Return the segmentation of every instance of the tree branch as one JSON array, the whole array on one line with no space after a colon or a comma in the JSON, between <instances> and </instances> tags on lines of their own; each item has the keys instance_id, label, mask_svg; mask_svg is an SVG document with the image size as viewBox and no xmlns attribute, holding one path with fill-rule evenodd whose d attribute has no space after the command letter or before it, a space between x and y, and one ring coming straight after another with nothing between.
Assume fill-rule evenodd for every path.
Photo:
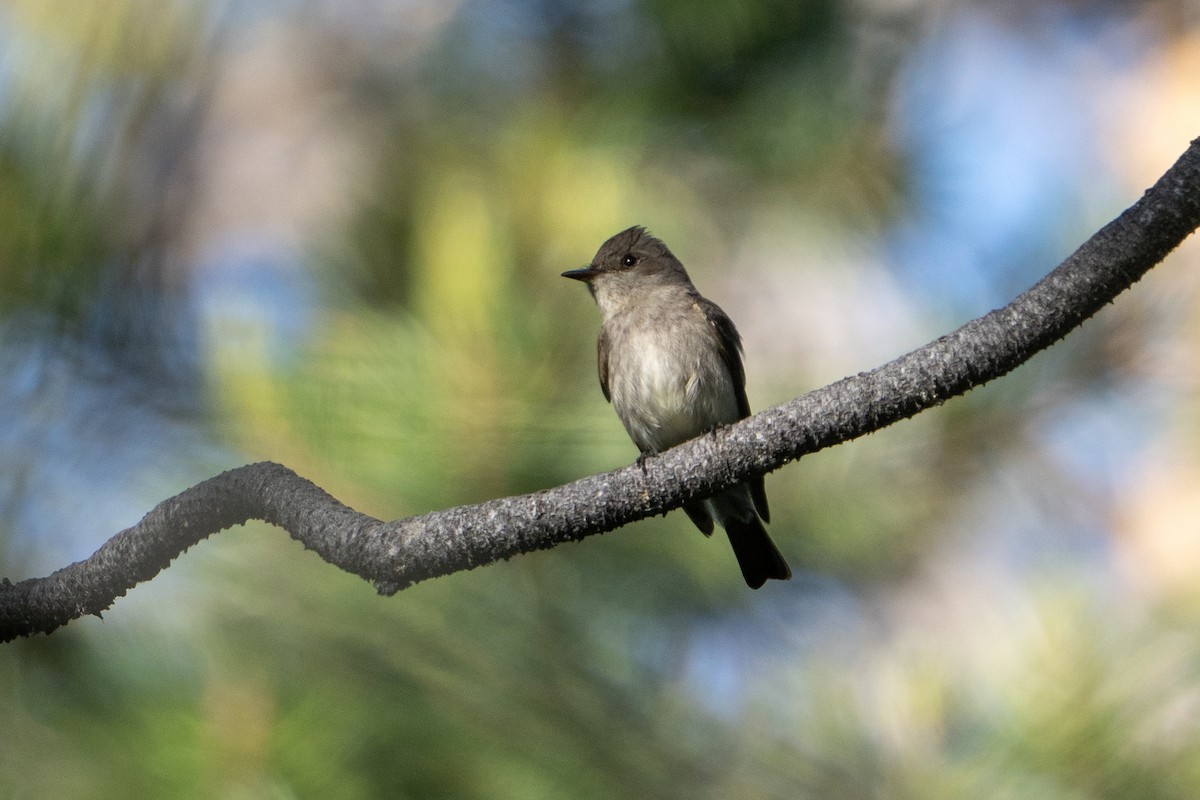
<instances>
[{"instance_id":1,"label":"tree branch","mask_svg":"<svg viewBox=\"0 0 1200 800\"><path fill-rule=\"evenodd\" d=\"M256 518L275 524L330 563L373 582L382 594L392 594L414 583L605 532L673 508L832 445L878 430L1005 374L1067 334L1145 274L1200 225L1200 142L1198 138L1171 168L1137 203L1101 230L1036 285L1005 306L875 370L849 377L646 460L645 470L633 465L549 490L440 511L386 523L355 511L282 465L264 462L227 471L160 503L136 525L115 535L90 557L39 579L0 583L0 641L52 630L84 614L99 614L137 583L150 579L188 547L221 530Z\"/></svg>"}]
</instances>

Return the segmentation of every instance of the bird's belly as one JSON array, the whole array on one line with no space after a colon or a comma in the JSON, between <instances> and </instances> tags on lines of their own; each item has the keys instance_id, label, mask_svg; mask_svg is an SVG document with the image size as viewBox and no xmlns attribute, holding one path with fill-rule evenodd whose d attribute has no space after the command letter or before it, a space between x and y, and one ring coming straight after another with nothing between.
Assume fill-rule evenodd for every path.
<instances>
[{"instance_id":1,"label":"bird's belly","mask_svg":"<svg viewBox=\"0 0 1200 800\"><path fill-rule=\"evenodd\" d=\"M622 385L613 387L614 407L633 440L643 452L659 452L737 418L736 401L731 381L719 357L680 358L673 352L643 339L628 361L614 376Z\"/></svg>"}]
</instances>

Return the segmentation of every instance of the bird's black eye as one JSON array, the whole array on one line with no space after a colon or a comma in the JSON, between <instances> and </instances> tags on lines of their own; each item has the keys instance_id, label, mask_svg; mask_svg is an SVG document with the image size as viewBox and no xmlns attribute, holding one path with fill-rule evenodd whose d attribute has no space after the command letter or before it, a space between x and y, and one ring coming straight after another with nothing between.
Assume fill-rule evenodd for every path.
<instances>
[{"instance_id":1,"label":"bird's black eye","mask_svg":"<svg viewBox=\"0 0 1200 800\"><path fill-rule=\"evenodd\" d=\"M637 263L637 257L632 254L626 254L623 258L621 262L625 267L630 267Z\"/></svg>"}]
</instances>

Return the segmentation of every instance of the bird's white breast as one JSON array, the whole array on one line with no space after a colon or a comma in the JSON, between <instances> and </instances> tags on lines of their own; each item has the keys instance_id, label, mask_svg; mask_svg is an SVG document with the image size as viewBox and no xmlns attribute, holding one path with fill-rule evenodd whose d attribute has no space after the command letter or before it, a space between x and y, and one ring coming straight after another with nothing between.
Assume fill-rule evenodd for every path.
<instances>
[{"instance_id":1,"label":"bird's white breast","mask_svg":"<svg viewBox=\"0 0 1200 800\"><path fill-rule=\"evenodd\" d=\"M609 379L614 408L634 441L643 451L661 451L737 418L736 394L728 370L708 329L685 319L682 325L659 319L659 326L634 325L624 328L623 334L610 351Z\"/></svg>"}]
</instances>

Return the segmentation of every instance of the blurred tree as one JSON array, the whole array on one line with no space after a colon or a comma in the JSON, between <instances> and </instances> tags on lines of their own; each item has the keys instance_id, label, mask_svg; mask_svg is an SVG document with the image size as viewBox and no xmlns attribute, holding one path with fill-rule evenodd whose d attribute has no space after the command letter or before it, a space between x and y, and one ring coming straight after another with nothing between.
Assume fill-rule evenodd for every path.
<instances>
[{"instance_id":1,"label":"blurred tree","mask_svg":"<svg viewBox=\"0 0 1200 800\"><path fill-rule=\"evenodd\" d=\"M1111 107L1127 127L1083 173L1089 187L1133 157L1156 167L1105 199L1088 194L1072 224L1089 226L1170 162L1146 156L1145 142L1168 139L1170 158L1194 132L1129 106L1196 80L1186 55L1197 31L1185 3L948 4L713 2L208 3L128 1L88 5L13 0L0 11L0 461L0 557L13 578L70 534L75 559L163 497L224 465L266 457L286 462L359 508L388 517L546 486L630 461L634 453L594 387L592 308L556 279L616 229L642 221L674 244L701 286L743 326L754 408L880 361L991 305L966 303L970 287L1023 284L966 259L949 223L995 213L968 180L983 167L1008 188L1058 175L1037 145L1053 139L1082 154L1109 123L1068 126L1056 113L1069 106ZM0 712L16 735L0 737L1 794L17 796L400 796L972 797L1187 796L1196 775L1194 591L1139 595L1121 575L1150 558L1113 530L1146 431L1159 431L1187 456L1194 395L1187 352L1195 293L1177 274L1156 275L1063 348L933 416L802 463L770 480L781 546L812 570L775 598L747 598L725 554L671 515L612 537L417 588L386 603L266 530L202 545L108 617L0 651ZM926 60L945 105L924 107L928 152L898 134L894 114L929 42L987 60ZM981 93L979 76L1009 79L1021 46L1041 55L1036 110L1029 80ZM1078 238L1060 222L1071 192L1033 215L1055 238L1035 274ZM924 221L917 270L897 268L893 225ZM1002 117L1015 123L965 144L972 122ZM1015 227L998 240L1006 246L1033 234Z\"/></svg>"}]
</instances>

